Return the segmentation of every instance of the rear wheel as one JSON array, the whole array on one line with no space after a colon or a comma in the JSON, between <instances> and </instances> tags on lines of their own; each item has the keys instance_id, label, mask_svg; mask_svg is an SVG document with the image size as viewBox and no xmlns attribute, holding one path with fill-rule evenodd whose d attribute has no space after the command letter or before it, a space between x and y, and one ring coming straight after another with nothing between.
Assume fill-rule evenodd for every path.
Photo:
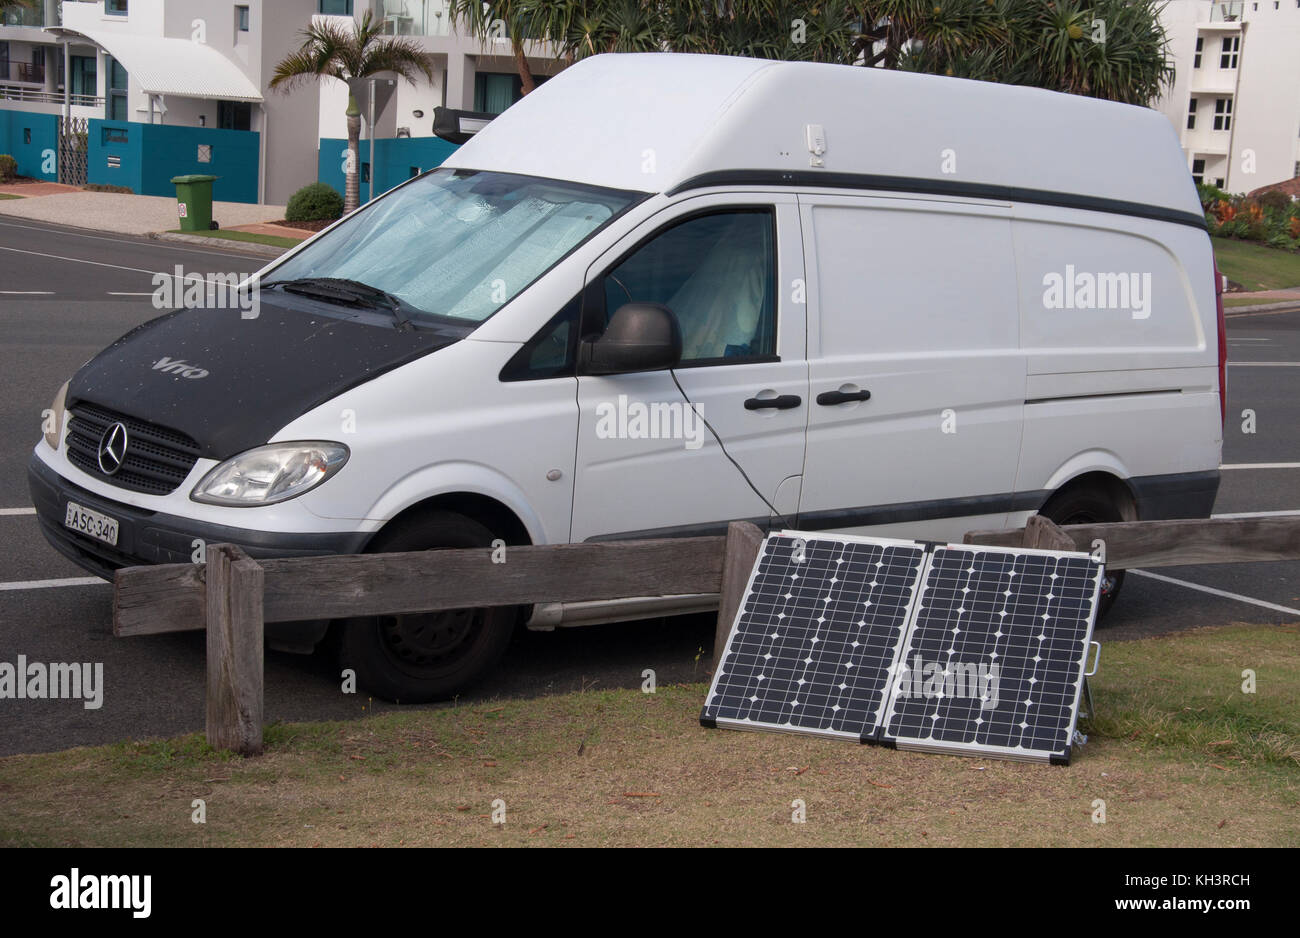
<instances>
[{"instance_id":1,"label":"rear wheel","mask_svg":"<svg viewBox=\"0 0 1300 938\"><path fill-rule=\"evenodd\" d=\"M339 652L341 667L354 669L359 684L379 697L399 703L420 703L449 698L478 682L494 669L509 645L519 614L519 607L489 607L403 615L354 618L340 623ZM476 520L453 512L435 511L410 519L382 532L368 548L371 553L440 549L490 547L494 534Z\"/></svg>"},{"instance_id":2,"label":"rear wheel","mask_svg":"<svg viewBox=\"0 0 1300 938\"><path fill-rule=\"evenodd\" d=\"M1059 525L1113 523L1125 520L1119 506L1104 492L1088 486L1065 490L1052 497L1038 513ZM1112 571L1107 569L1103 577L1097 617L1099 627L1114 604L1124 582L1124 571Z\"/></svg>"}]
</instances>

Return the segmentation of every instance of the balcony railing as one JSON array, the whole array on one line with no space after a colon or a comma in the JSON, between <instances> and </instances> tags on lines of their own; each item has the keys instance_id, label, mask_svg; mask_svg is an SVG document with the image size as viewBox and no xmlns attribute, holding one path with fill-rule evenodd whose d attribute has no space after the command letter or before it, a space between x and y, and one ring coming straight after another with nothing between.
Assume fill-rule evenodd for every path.
<instances>
[{"instance_id":1,"label":"balcony railing","mask_svg":"<svg viewBox=\"0 0 1300 938\"><path fill-rule=\"evenodd\" d=\"M4 11L0 16L0 25L16 27L27 27L40 28L46 26L43 3L33 7L15 7Z\"/></svg>"},{"instance_id":2,"label":"balcony railing","mask_svg":"<svg viewBox=\"0 0 1300 938\"><path fill-rule=\"evenodd\" d=\"M17 85L0 85L0 101L63 105L64 97L62 91L50 92ZM103 108L105 99L99 96L78 94L71 94L69 103L74 106Z\"/></svg>"},{"instance_id":3,"label":"balcony railing","mask_svg":"<svg viewBox=\"0 0 1300 938\"><path fill-rule=\"evenodd\" d=\"M451 33L446 0L372 0L372 7L375 17L385 20L385 32L398 35L419 36L447 36Z\"/></svg>"},{"instance_id":4,"label":"balcony railing","mask_svg":"<svg viewBox=\"0 0 1300 938\"><path fill-rule=\"evenodd\" d=\"M1212 3L1210 22L1241 22L1244 5L1243 0L1218 0Z\"/></svg>"}]
</instances>

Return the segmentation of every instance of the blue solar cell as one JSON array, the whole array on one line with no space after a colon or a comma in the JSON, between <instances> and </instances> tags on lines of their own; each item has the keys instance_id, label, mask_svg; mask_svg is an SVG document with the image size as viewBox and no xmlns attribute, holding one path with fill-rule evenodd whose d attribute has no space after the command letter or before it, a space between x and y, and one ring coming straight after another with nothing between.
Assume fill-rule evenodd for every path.
<instances>
[{"instance_id":1,"label":"blue solar cell","mask_svg":"<svg viewBox=\"0 0 1300 938\"><path fill-rule=\"evenodd\" d=\"M903 633L925 553L921 546L903 542L847 540L809 535L802 537L771 535L765 542L700 718L706 725L727 724L858 737L875 728L892 675L892 665Z\"/></svg>"}]
</instances>

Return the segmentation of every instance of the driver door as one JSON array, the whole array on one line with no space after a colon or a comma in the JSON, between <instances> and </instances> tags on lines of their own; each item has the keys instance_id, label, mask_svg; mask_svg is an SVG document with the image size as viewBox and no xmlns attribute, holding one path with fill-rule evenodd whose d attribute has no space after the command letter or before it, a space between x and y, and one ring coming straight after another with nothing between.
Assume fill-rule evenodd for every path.
<instances>
[{"instance_id":1,"label":"driver door","mask_svg":"<svg viewBox=\"0 0 1300 938\"><path fill-rule=\"evenodd\" d=\"M572 541L718 533L732 520L747 519L766 526L773 510L792 518L798 505L808 407L805 309L802 293L804 271L797 202L793 196L732 194L698 197L663 210L616 244L589 269L582 300L582 333L588 337L601 332L615 309L628 302L661 303L674 312L683 334L683 355L679 367L671 371L578 377L579 420L572 531ZM716 429L729 458L703 421Z\"/></svg>"}]
</instances>

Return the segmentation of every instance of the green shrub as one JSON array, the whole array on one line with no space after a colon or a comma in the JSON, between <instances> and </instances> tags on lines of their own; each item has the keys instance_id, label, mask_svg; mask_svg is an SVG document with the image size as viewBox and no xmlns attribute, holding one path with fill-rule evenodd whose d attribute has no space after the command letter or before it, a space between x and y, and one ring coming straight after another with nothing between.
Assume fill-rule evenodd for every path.
<instances>
[{"instance_id":1,"label":"green shrub","mask_svg":"<svg viewBox=\"0 0 1300 938\"><path fill-rule=\"evenodd\" d=\"M133 190L129 187L109 184L87 184L81 187L86 191L125 194L134 194Z\"/></svg>"},{"instance_id":2,"label":"green shrub","mask_svg":"<svg viewBox=\"0 0 1300 938\"><path fill-rule=\"evenodd\" d=\"M1230 200L1232 197L1226 192L1208 183L1197 184L1197 191L1203 208L1207 210L1220 200Z\"/></svg>"},{"instance_id":3,"label":"green shrub","mask_svg":"<svg viewBox=\"0 0 1300 938\"><path fill-rule=\"evenodd\" d=\"M303 187L290 197L284 218L288 221L305 221L332 220L341 217L343 210L343 198L337 191L327 184L318 182Z\"/></svg>"},{"instance_id":4,"label":"green shrub","mask_svg":"<svg viewBox=\"0 0 1300 938\"><path fill-rule=\"evenodd\" d=\"M1291 200L1289 196L1283 192L1276 190L1269 190L1255 197L1255 201L1266 209L1274 209L1285 213L1289 211L1291 207Z\"/></svg>"},{"instance_id":5,"label":"green shrub","mask_svg":"<svg viewBox=\"0 0 1300 938\"><path fill-rule=\"evenodd\" d=\"M14 157L8 154L0 154L0 181L7 182L11 181L17 176L17 162Z\"/></svg>"}]
</instances>

